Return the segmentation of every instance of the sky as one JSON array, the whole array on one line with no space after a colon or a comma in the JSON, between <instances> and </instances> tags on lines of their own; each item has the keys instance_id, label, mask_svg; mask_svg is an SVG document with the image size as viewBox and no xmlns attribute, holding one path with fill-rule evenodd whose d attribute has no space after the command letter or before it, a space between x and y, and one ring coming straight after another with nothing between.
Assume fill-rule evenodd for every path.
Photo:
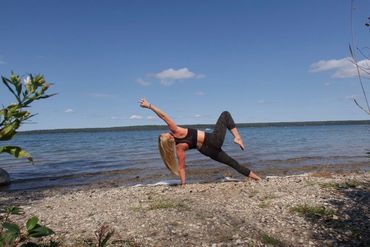
<instances>
[{"instance_id":1,"label":"sky","mask_svg":"<svg viewBox=\"0 0 370 247\"><path fill-rule=\"evenodd\" d=\"M164 0L108 1L78 0L0 0L0 74L8 78L12 71L24 77L30 74L43 74L48 82L54 83L48 91L58 95L34 103L29 110L38 114L22 126L20 130L105 127L164 124L152 111L138 107L139 98L145 98L168 114L178 124L204 124L214 123L222 111L229 110L237 123L346 120L368 120L369 116L354 105L353 98L366 105L354 65L350 60L349 43L365 53L370 41L370 30L365 25L370 15L370 1L361 0L355 1L351 12L351 0L290 0L283 1L253 0L197 0ZM0 104L5 106L15 101L2 83L0 89ZM357 60L366 65L368 60L358 52ZM364 78L365 91L370 95L370 82Z\"/></svg>"}]
</instances>

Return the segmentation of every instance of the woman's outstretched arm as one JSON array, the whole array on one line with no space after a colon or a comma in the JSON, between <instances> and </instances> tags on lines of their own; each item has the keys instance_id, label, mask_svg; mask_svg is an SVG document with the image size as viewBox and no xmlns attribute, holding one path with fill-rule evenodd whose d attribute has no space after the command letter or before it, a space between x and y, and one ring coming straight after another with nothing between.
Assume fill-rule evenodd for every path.
<instances>
[{"instance_id":1,"label":"woman's outstretched arm","mask_svg":"<svg viewBox=\"0 0 370 247\"><path fill-rule=\"evenodd\" d=\"M175 122L166 114L158 108L155 106L151 104L146 100L141 98L140 102L140 106L144 108L147 108L151 110L168 125L168 127L173 134L178 135L183 135L186 130L186 129L177 126ZM176 155L178 160L178 164L179 174L181 182L181 183L184 187L186 182L185 167L185 150L183 146L177 146L176 149Z\"/></svg>"},{"instance_id":2,"label":"woman's outstretched arm","mask_svg":"<svg viewBox=\"0 0 370 247\"><path fill-rule=\"evenodd\" d=\"M176 132L178 127L177 126L175 122L166 114L158 108L152 104L150 104L146 99L142 99L139 101L141 107L150 109L151 110L160 118L166 123L171 132L175 133Z\"/></svg>"}]
</instances>

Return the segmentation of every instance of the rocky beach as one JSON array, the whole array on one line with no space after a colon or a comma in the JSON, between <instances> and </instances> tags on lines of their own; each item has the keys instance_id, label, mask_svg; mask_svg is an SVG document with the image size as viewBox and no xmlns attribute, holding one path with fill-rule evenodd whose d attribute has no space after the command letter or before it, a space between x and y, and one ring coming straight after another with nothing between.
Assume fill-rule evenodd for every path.
<instances>
[{"instance_id":1,"label":"rocky beach","mask_svg":"<svg viewBox=\"0 0 370 247\"><path fill-rule=\"evenodd\" d=\"M23 209L24 214L12 216L11 220L23 226L29 217L37 216L41 223L51 228L56 234L42 240L45 244L51 240L62 246L91 246L98 241L96 237L105 232L112 233L107 246L370 246L370 173L335 174L322 172L290 176L269 176L259 182L248 181L238 181L196 184L190 184L183 188L179 186L146 186L126 187L102 186L98 185L68 189L59 188L35 191L0 192L0 207L18 206Z\"/></svg>"}]
</instances>

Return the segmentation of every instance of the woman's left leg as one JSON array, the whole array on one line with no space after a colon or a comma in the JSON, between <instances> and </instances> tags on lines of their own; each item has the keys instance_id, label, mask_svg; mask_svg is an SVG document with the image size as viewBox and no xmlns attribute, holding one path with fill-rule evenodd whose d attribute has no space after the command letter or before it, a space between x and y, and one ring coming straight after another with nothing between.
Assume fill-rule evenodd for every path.
<instances>
[{"instance_id":1,"label":"woman's left leg","mask_svg":"<svg viewBox=\"0 0 370 247\"><path fill-rule=\"evenodd\" d=\"M243 151L245 148L245 146L241 137L236 127L230 130L232 134L234 137L234 143L238 144Z\"/></svg>"},{"instance_id":2,"label":"woman's left leg","mask_svg":"<svg viewBox=\"0 0 370 247\"><path fill-rule=\"evenodd\" d=\"M210 136L209 135L209 140L212 144L214 146L218 148L221 148L224 142L225 137L227 129L231 131L231 129L235 128L235 124L232 118L230 113L227 111L223 111L220 115L214 127L214 129Z\"/></svg>"},{"instance_id":3,"label":"woman's left leg","mask_svg":"<svg viewBox=\"0 0 370 247\"><path fill-rule=\"evenodd\" d=\"M230 131L234 138L234 143L238 144L243 151L245 147L241 137L237 129L234 121L231 115L228 111L223 111L225 112L222 112L217 121L212 134L211 135L211 141L216 147L221 148L223 144L225 138L226 130L227 129Z\"/></svg>"}]
</instances>

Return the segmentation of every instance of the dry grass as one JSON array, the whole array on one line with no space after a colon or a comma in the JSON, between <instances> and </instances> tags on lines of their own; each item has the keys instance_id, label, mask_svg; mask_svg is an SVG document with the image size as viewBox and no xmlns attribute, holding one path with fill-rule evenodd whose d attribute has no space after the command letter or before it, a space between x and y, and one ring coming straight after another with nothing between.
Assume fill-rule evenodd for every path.
<instances>
[{"instance_id":1,"label":"dry grass","mask_svg":"<svg viewBox=\"0 0 370 247\"><path fill-rule=\"evenodd\" d=\"M322 188L329 189L337 189L335 190L346 189L355 188L363 186L365 187L369 185L367 183L355 180L348 180L348 181L341 183L324 183L320 185Z\"/></svg>"},{"instance_id":2,"label":"dry grass","mask_svg":"<svg viewBox=\"0 0 370 247\"><path fill-rule=\"evenodd\" d=\"M331 209L324 206L310 206L305 204L303 205L299 205L292 208L291 209L292 212L300 213L299 214L309 218L329 218L333 216L334 215L334 211Z\"/></svg>"}]
</instances>

